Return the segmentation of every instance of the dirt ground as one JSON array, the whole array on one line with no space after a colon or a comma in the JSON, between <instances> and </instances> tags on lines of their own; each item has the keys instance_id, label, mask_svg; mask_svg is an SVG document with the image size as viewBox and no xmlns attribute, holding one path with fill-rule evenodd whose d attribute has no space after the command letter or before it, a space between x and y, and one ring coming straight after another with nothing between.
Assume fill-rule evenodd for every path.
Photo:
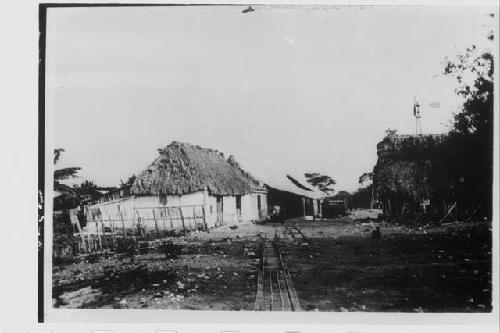
<instances>
[{"instance_id":1,"label":"dirt ground","mask_svg":"<svg viewBox=\"0 0 500 333\"><path fill-rule=\"evenodd\" d=\"M234 230L228 226L170 239L182 250L177 258L171 259L153 248L146 253L134 255L111 253L95 258L80 258L68 263L53 266L53 306L61 308L135 308L213 310L253 310L257 285L258 245L262 238L271 238L278 233L282 253L289 270L303 310L308 311L380 311L405 312L491 312L491 223L453 223L436 227L412 228L347 220L331 220L309 221L294 219L283 224L240 224ZM381 226L382 237L380 241L370 239L375 225Z\"/></svg>"}]
</instances>

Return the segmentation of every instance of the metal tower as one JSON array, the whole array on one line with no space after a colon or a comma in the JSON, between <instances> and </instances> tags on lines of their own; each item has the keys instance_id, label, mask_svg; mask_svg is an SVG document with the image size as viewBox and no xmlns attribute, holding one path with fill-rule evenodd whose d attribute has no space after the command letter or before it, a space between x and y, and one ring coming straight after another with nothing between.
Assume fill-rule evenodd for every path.
<instances>
[{"instance_id":1,"label":"metal tower","mask_svg":"<svg viewBox=\"0 0 500 333\"><path fill-rule=\"evenodd\" d=\"M413 113L416 120L416 135L422 135L423 133L423 129L422 125L420 109L420 105L416 99L414 100Z\"/></svg>"}]
</instances>

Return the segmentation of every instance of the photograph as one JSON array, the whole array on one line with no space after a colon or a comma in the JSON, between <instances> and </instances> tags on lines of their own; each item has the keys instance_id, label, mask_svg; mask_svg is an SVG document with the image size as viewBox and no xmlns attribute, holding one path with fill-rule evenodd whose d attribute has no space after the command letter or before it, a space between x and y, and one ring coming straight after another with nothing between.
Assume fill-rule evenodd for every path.
<instances>
[{"instance_id":1,"label":"photograph","mask_svg":"<svg viewBox=\"0 0 500 333\"><path fill-rule=\"evenodd\" d=\"M162 310L282 312L492 313L493 307L494 182L494 133L498 115L494 113L494 62L497 58L498 7L483 6L218 4L198 5L91 4L40 4L39 134L41 186L38 191L41 312L64 310Z\"/></svg>"}]
</instances>

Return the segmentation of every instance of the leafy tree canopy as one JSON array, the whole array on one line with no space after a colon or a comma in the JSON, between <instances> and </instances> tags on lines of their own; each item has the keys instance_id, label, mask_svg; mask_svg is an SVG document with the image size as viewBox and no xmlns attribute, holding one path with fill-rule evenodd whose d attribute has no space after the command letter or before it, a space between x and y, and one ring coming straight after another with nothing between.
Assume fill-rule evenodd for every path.
<instances>
[{"instance_id":1,"label":"leafy tree canopy","mask_svg":"<svg viewBox=\"0 0 500 333\"><path fill-rule=\"evenodd\" d=\"M461 110L454 115L452 132L467 135L482 132L491 131L493 127L493 78L494 68L493 57L490 52L481 52L473 45L465 50L464 54L459 54L453 59L446 58L445 63L444 74L455 78L458 83L456 93L464 98L464 102Z\"/></svg>"},{"instance_id":2,"label":"leafy tree canopy","mask_svg":"<svg viewBox=\"0 0 500 333\"><path fill-rule=\"evenodd\" d=\"M58 210L64 208L70 208L78 205L80 199L78 193L74 189L69 186L65 184L61 183L61 180L69 179L77 176L78 173L81 168L79 167L68 167L54 170L54 180L53 189L61 194L60 196L54 199L54 210ZM60 160L61 154L64 150L63 148L54 149L54 164L56 165L59 160Z\"/></svg>"},{"instance_id":3,"label":"leafy tree canopy","mask_svg":"<svg viewBox=\"0 0 500 333\"><path fill-rule=\"evenodd\" d=\"M398 130L396 129L387 128L389 129L385 130L385 136L388 137L392 137L397 135L398 134Z\"/></svg>"},{"instance_id":4,"label":"leafy tree canopy","mask_svg":"<svg viewBox=\"0 0 500 333\"><path fill-rule=\"evenodd\" d=\"M319 173L305 173L306 181L313 186L318 188L318 189L326 194L330 194L335 191L334 190L333 186L336 184L336 180L327 175L323 175Z\"/></svg>"},{"instance_id":5,"label":"leafy tree canopy","mask_svg":"<svg viewBox=\"0 0 500 333\"><path fill-rule=\"evenodd\" d=\"M371 184L373 181L373 172L368 172L364 173L360 176L358 181L360 185Z\"/></svg>"},{"instance_id":6,"label":"leafy tree canopy","mask_svg":"<svg viewBox=\"0 0 500 333\"><path fill-rule=\"evenodd\" d=\"M121 180L120 181L120 188L132 186L136 179L136 175L134 174L125 181Z\"/></svg>"}]
</instances>

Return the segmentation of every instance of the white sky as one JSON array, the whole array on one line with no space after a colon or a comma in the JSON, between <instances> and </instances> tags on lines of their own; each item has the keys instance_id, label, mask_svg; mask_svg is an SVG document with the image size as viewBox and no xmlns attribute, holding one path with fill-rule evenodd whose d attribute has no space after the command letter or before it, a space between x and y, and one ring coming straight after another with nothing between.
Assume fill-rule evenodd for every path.
<instances>
[{"instance_id":1,"label":"white sky","mask_svg":"<svg viewBox=\"0 0 500 333\"><path fill-rule=\"evenodd\" d=\"M358 187L358 177L364 172L371 171L376 161L376 146L387 128L395 128L404 133L415 133L415 124L412 112L414 95L421 101L424 133L443 132L460 102L453 93L455 82L440 76L445 56L452 57L472 44L482 47L493 47L485 38L494 21L488 15L490 9L465 7L396 7L282 8L254 6L254 13L241 14L242 7L210 7L143 7L65 8L49 9L47 25L46 111L54 120L54 146L65 148L60 166L82 166L81 179L89 179L100 185L115 185L150 164L157 155L157 149L177 140L217 149L275 169L293 173L314 172L325 173L337 179L337 190L352 190ZM440 101L442 108L428 108L428 102Z\"/></svg>"}]
</instances>

